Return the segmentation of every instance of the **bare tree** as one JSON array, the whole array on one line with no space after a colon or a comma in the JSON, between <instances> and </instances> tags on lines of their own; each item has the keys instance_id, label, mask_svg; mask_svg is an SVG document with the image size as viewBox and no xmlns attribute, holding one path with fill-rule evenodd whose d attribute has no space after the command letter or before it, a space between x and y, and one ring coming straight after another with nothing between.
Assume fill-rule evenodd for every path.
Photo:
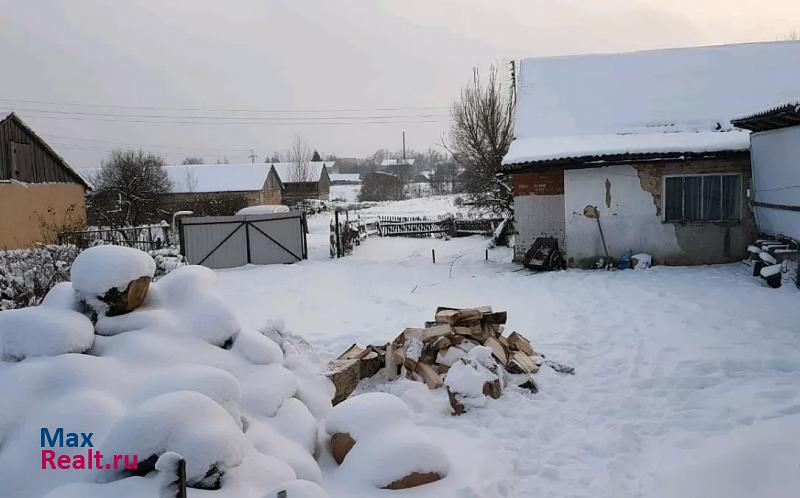
<instances>
[{"instance_id":1,"label":"bare tree","mask_svg":"<svg viewBox=\"0 0 800 498\"><path fill-rule=\"evenodd\" d=\"M464 189L469 194L474 205L498 213L513 213L513 195L509 179L501 171L502 159L506 154L513 139L513 122L516 102L512 89L504 87L498 78L497 66L492 66L489 72L488 81L484 84L477 69L475 69L472 83L462 90L459 101L455 102L450 110L451 120L448 143L444 145L457 162L464 167Z\"/></svg>"},{"instance_id":2,"label":"bare tree","mask_svg":"<svg viewBox=\"0 0 800 498\"><path fill-rule=\"evenodd\" d=\"M101 170L91 179L93 186L89 200L94 215L101 223L111 226L131 226L158 220L165 213L159 208L160 195L170 191L171 185L161 157L141 151L125 150L114 150L107 161L103 161Z\"/></svg>"},{"instance_id":3,"label":"bare tree","mask_svg":"<svg viewBox=\"0 0 800 498\"><path fill-rule=\"evenodd\" d=\"M782 41L800 41L800 31L792 31L784 35Z\"/></svg>"},{"instance_id":4,"label":"bare tree","mask_svg":"<svg viewBox=\"0 0 800 498\"><path fill-rule=\"evenodd\" d=\"M292 145L287 155L289 161L292 165L289 174L291 182L306 182L313 181L310 163L312 156L312 152L309 146L300 135L295 135Z\"/></svg>"},{"instance_id":5,"label":"bare tree","mask_svg":"<svg viewBox=\"0 0 800 498\"><path fill-rule=\"evenodd\" d=\"M191 156L186 158L185 158L182 163L184 165L197 165L204 164L204 159L201 157L195 156Z\"/></svg>"},{"instance_id":6,"label":"bare tree","mask_svg":"<svg viewBox=\"0 0 800 498\"><path fill-rule=\"evenodd\" d=\"M198 180L194 172L191 168L185 168L185 178L184 180L186 185L187 191L191 193L195 192L196 188L197 188Z\"/></svg>"}]
</instances>

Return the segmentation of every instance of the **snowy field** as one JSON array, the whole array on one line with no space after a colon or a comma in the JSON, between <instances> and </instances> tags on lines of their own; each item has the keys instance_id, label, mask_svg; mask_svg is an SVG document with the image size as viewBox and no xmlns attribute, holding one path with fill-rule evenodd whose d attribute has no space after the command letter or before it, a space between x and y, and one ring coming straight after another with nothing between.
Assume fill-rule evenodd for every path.
<instances>
[{"instance_id":1,"label":"snowy field","mask_svg":"<svg viewBox=\"0 0 800 498\"><path fill-rule=\"evenodd\" d=\"M545 368L537 376L541 391L535 395L508 388L501 398L458 418L449 416L446 394L410 381L384 382L375 378L361 390L391 392L405 401L413 412L413 419L444 447L452 463L451 473L440 482L403 492L354 489L329 458L322 461L324 484L334 497L391 496L422 497L780 497L795 496L800 482L800 292L793 285L770 290L742 264L689 268L657 267L644 271L603 272L574 270L534 275L511 263L510 249L489 250L489 261L484 261L485 239L477 237L450 240L370 238L348 258L328 260L328 213L310 218L310 260L296 265L251 267L218 272L224 299L247 327L261 327L269 320L283 320L286 329L307 339L325 361L336 356L354 342L383 344L409 326L419 326L431 317L437 305L458 306L487 305L510 312L507 330L519 330L550 358L576 367L576 376L560 376ZM360 214L438 214L453 207L451 196L382 204ZM431 249L436 250L437 264L431 263Z\"/></svg>"}]
</instances>

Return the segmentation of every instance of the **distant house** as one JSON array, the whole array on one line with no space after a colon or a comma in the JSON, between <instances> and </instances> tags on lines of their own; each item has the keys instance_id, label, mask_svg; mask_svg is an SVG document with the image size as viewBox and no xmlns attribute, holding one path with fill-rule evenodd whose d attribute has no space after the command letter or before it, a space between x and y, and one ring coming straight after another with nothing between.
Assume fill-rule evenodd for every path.
<instances>
[{"instance_id":1,"label":"distant house","mask_svg":"<svg viewBox=\"0 0 800 498\"><path fill-rule=\"evenodd\" d=\"M45 142L15 114L11 112L0 121L0 250L26 248L42 242L53 242L59 227L81 225L85 220L85 193L89 184L75 171Z\"/></svg>"},{"instance_id":2,"label":"distant house","mask_svg":"<svg viewBox=\"0 0 800 498\"><path fill-rule=\"evenodd\" d=\"M756 221L760 232L773 236L780 235L800 241L800 99L793 102L733 120L734 126L754 132L750 135L752 162L752 197Z\"/></svg>"},{"instance_id":3,"label":"distant house","mask_svg":"<svg viewBox=\"0 0 800 498\"><path fill-rule=\"evenodd\" d=\"M188 209L199 202L212 202L221 198L244 197L245 201L244 206L238 206L234 211L242 207L257 205L285 204L290 206L304 199L328 200L330 184L325 162L312 162L301 172L294 163L257 163L213 165L178 165L165 167L172 185L171 192L162 196L162 203L165 210L172 212Z\"/></svg>"},{"instance_id":4,"label":"distant house","mask_svg":"<svg viewBox=\"0 0 800 498\"><path fill-rule=\"evenodd\" d=\"M331 185L356 185L362 183L361 175L356 173L352 174L332 173L329 174Z\"/></svg>"},{"instance_id":5,"label":"distant house","mask_svg":"<svg viewBox=\"0 0 800 498\"><path fill-rule=\"evenodd\" d=\"M537 237L555 237L573 266L588 266L607 253L616 259L628 251L650 253L656 262L667 264L700 264L728 262L743 258L756 226L747 198L752 183L748 133L733 128L731 118L796 94L800 68L785 61L800 60L800 42L782 42L649 51L632 53L525 59L521 64L517 94L516 137L503 161L505 171L512 173L517 234L514 259L521 260Z\"/></svg>"},{"instance_id":6,"label":"distant house","mask_svg":"<svg viewBox=\"0 0 800 498\"><path fill-rule=\"evenodd\" d=\"M381 170L385 172L397 175L406 178L410 178L413 174L415 159L411 158L400 158L398 159L384 159L381 163Z\"/></svg>"},{"instance_id":7,"label":"distant house","mask_svg":"<svg viewBox=\"0 0 800 498\"><path fill-rule=\"evenodd\" d=\"M162 208L169 212L191 209L193 205L218 201L224 198L244 197L244 203L231 203L230 209L234 211L247 206L282 203L282 185L280 179L269 164L260 163L249 164L199 165L181 165L165 167L171 183L171 191L161 197Z\"/></svg>"},{"instance_id":8,"label":"distant house","mask_svg":"<svg viewBox=\"0 0 800 498\"><path fill-rule=\"evenodd\" d=\"M305 199L329 200L331 182L327 168L334 165L332 161L321 162L311 162L302 168L295 163L288 162L280 163L273 163L272 165L282 184L282 198L283 204L292 205Z\"/></svg>"}]
</instances>

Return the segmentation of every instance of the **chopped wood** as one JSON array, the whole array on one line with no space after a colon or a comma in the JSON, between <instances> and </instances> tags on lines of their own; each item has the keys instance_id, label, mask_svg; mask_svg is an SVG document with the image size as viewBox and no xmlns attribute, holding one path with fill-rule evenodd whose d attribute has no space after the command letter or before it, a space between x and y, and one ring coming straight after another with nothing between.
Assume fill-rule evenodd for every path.
<instances>
[{"instance_id":1,"label":"chopped wood","mask_svg":"<svg viewBox=\"0 0 800 498\"><path fill-rule=\"evenodd\" d=\"M562 374L573 375L575 374L575 370L573 367L555 362L547 359L544 363L555 371Z\"/></svg>"},{"instance_id":2,"label":"chopped wood","mask_svg":"<svg viewBox=\"0 0 800 498\"><path fill-rule=\"evenodd\" d=\"M517 332L516 331L511 333L508 338L508 342L512 350L520 351L528 355L533 355L534 351L530 342L530 341Z\"/></svg>"},{"instance_id":3,"label":"chopped wood","mask_svg":"<svg viewBox=\"0 0 800 498\"><path fill-rule=\"evenodd\" d=\"M337 464L341 464L349 452L356 443L356 442L349 433L334 433L331 437L330 443L332 455Z\"/></svg>"},{"instance_id":4,"label":"chopped wood","mask_svg":"<svg viewBox=\"0 0 800 498\"><path fill-rule=\"evenodd\" d=\"M505 324L507 320L507 312L503 311L499 312L491 312L483 314L482 318L483 324L497 324L495 325Z\"/></svg>"},{"instance_id":5,"label":"chopped wood","mask_svg":"<svg viewBox=\"0 0 800 498\"><path fill-rule=\"evenodd\" d=\"M356 388L360 379L360 360L354 359L346 360L333 360L331 370L325 374L335 386L335 393L331 404L335 405L347 398Z\"/></svg>"},{"instance_id":6,"label":"chopped wood","mask_svg":"<svg viewBox=\"0 0 800 498\"><path fill-rule=\"evenodd\" d=\"M374 376L377 373L385 367L385 355L381 356L377 351L368 351L363 357L359 359L359 378L362 379Z\"/></svg>"},{"instance_id":7,"label":"chopped wood","mask_svg":"<svg viewBox=\"0 0 800 498\"><path fill-rule=\"evenodd\" d=\"M404 359L403 350L398 351L394 343L390 343L387 347L386 351L385 366L387 378L389 380L396 380L399 374L399 371Z\"/></svg>"},{"instance_id":8,"label":"chopped wood","mask_svg":"<svg viewBox=\"0 0 800 498\"><path fill-rule=\"evenodd\" d=\"M530 356L527 355L521 351L515 351L508 363L508 371L512 373L524 373L529 374L538 372L539 368Z\"/></svg>"},{"instance_id":9,"label":"chopped wood","mask_svg":"<svg viewBox=\"0 0 800 498\"><path fill-rule=\"evenodd\" d=\"M457 393L452 392L448 386L447 388L447 392L452 412L453 415L457 416L466 413L466 409L464 405L460 402L456 394Z\"/></svg>"},{"instance_id":10,"label":"chopped wood","mask_svg":"<svg viewBox=\"0 0 800 498\"><path fill-rule=\"evenodd\" d=\"M441 376L431 365L424 363L417 363L415 373L418 374L430 389L437 389L443 385L443 381Z\"/></svg>"},{"instance_id":11,"label":"chopped wood","mask_svg":"<svg viewBox=\"0 0 800 498\"><path fill-rule=\"evenodd\" d=\"M424 342L435 340L439 338L448 336L453 333L453 327L448 324L442 324L437 326L421 329L423 331L421 339Z\"/></svg>"},{"instance_id":12,"label":"chopped wood","mask_svg":"<svg viewBox=\"0 0 800 498\"><path fill-rule=\"evenodd\" d=\"M436 364L434 367L440 375L444 375L449 371L450 367L450 366L442 364Z\"/></svg>"},{"instance_id":13,"label":"chopped wood","mask_svg":"<svg viewBox=\"0 0 800 498\"><path fill-rule=\"evenodd\" d=\"M406 328L402 334L405 340L412 338L418 339L418 340L422 341L425 334L426 329L420 328Z\"/></svg>"},{"instance_id":14,"label":"chopped wood","mask_svg":"<svg viewBox=\"0 0 800 498\"><path fill-rule=\"evenodd\" d=\"M364 353L364 349L359 346L358 344L354 343L344 352L337 358L340 360L355 359L359 358L362 353Z\"/></svg>"},{"instance_id":15,"label":"chopped wood","mask_svg":"<svg viewBox=\"0 0 800 498\"><path fill-rule=\"evenodd\" d=\"M444 322L453 324L460 323L465 321L480 320L483 314L477 309L462 309L458 310L448 309L444 309L437 312L434 319L438 322Z\"/></svg>"},{"instance_id":16,"label":"chopped wood","mask_svg":"<svg viewBox=\"0 0 800 498\"><path fill-rule=\"evenodd\" d=\"M516 385L521 388L526 389L534 393L538 393L539 389L535 381L531 375L526 375L522 380L518 381Z\"/></svg>"},{"instance_id":17,"label":"chopped wood","mask_svg":"<svg viewBox=\"0 0 800 498\"><path fill-rule=\"evenodd\" d=\"M485 383L482 390L483 394L490 397L494 399L499 399L502 394L502 386L500 380L496 378L496 380Z\"/></svg>"},{"instance_id":18,"label":"chopped wood","mask_svg":"<svg viewBox=\"0 0 800 498\"><path fill-rule=\"evenodd\" d=\"M484 342L484 346L488 347L492 350L492 354L499 363L504 366L508 363L508 357L506 353L505 349L501 343L497 339L493 337L488 337Z\"/></svg>"},{"instance_id":19,"label":"chopped wood","mask_svg":"<svg viewBox=\"0 0 800 498\"><path fill-rule=\"evenodd\" d=\"M385 486L383 489L395 490L412 488L441 480L443 476L435 472L412 472L412 473Z\"/></svg>"}]
</instances>

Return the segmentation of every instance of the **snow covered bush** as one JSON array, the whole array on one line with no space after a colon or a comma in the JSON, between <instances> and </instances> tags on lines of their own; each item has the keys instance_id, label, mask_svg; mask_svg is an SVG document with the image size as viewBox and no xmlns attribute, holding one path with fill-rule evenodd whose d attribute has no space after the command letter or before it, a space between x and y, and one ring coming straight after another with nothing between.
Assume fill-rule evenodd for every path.
<instances>
[{"instance_id":1,"label":"snow covered bush","mask_svg":"<svg viewBox=\"0 0 800 498\"><path fill-rule=\"evenodd\" d=\"M16 361L35 356L50 356L68 353L82 353L91 348L94 340L94 331L91 321L83 315L74 311L45 307L31 307L0 312L0 360L9 361Z\"/></svg>"},{"instance_id":2,"label":"snow covered bush","mask_svg":"<svg viewBox=\"0 0 800 498\"><path fill-rule=\"evenodd\" d=\"M99 315L96 325L74 310L76 291L91 293L152 269L153 261L146 265L140 254L100 247L85 251L74 267L75 282L58 285L41 307L0 313L0 343L4 355L16 362L0 362L0 399L9 400L0 411L0 482L18 498L108 496L123 498L158 495L174 489L177 460L185 459L189 487L219 489L220 496L235 498L263 498L268 490L292 490L292 497L324 498L328 495L320 486L322 474L315 456L324 452L320 437L320 421L331 408L331 382L317 374L321 367L307 353L303 344L274 323L265 332L243 327L217 293L217 274L201 266L181 266L152 284L140 308L119 316ZM39 446L31 443L43 427L93 433L94 449L103 453L136 456L138 468L63 469L56 472L42 472ZM55 448L71 458L86 453L86 448Z\"/></svg>"},{"instance_id":3,"label":"snow covered bush","mask_svg":"<svg viewBox=\"0 0 800 498\"><path fill-rule=\"evenodd\" d=\"M448 474L450 465L445 452L431 441L430 437L411 421L411 412L402 400L388 393L375 392L364 394L347 399L333 408L326 422L326 430L332 437L331 443L335 459L342 462L337 472L344 475L347 480L364 486L388 489L402 489L432 482L443 478ZM335 448L337 436L343 436L350 441L343 450Z\"/></svg>"},{"instance_id":4,"label":"snow covered bush","mask_svg":"<svg viewBox=\"0 0 800 498\"><path fill-rule=\"evenodd\" d=\"M147 251L150 256L154 259L156 265L155 274L156 279L166 274L179 267L187 264L185 259L177 247L169 247L160 249Z\"/></svg>"},{"instance_id":5,"label":"snow covered bush","mask_svg":"<svg viewBox=\"0 0 800 498\"><path fill-rule=\"evenodd\" d=\"M26 249L6 251L0 251L0 311L38 305L50 289L60 282L68 280L70 268L78 253L78 249L72 245L48 245L30 249Z\"/></svg>"}]
</instances>

